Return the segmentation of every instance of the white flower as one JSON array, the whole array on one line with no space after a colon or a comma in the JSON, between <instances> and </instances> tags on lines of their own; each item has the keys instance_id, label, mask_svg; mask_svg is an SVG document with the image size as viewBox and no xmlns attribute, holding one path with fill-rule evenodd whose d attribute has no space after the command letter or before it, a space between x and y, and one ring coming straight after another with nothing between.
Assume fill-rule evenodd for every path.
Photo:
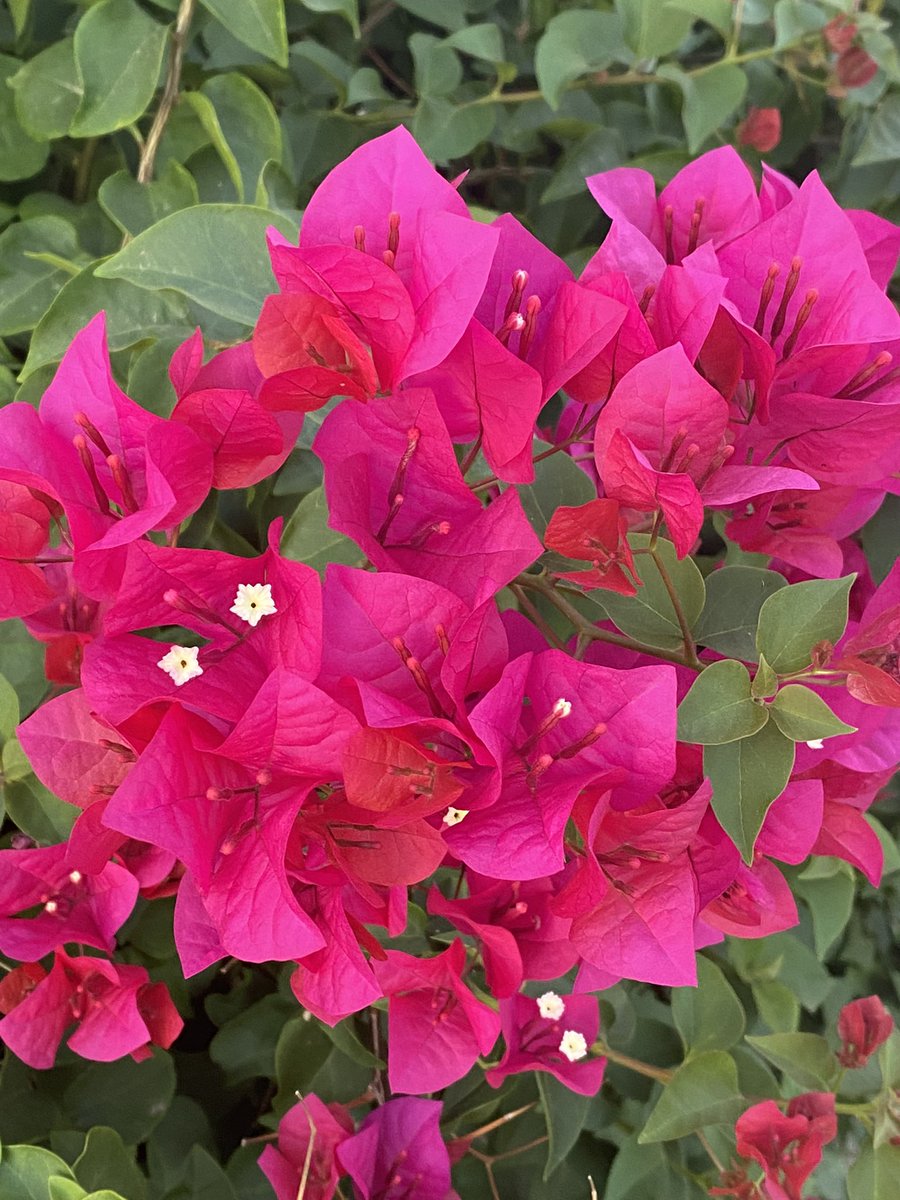
<instances>
[{"instance_id":1,"label":"white flower","mask_svg":"<svg viewBox=\"0 0 900 1200\"><path fill-rule=\"evenodd\" d=\"M164 657L156 664L171 677L176 685L180 687L190 680L203 674L203 670L198 661L198 647L185 647L174 645Z\"/></svg>"},{"instance_id":2,"label":"white flower","mask_svg":"<svg viewBox=\"0 0 900 1200\"><path fill-rule=\"evenodd\" d=\"M446 812L443 818L443 824L450 826L454 826L460 823L468 814L469 810L451 807L449 807Z\"/></svg>"},{"instance_id":3,"label":"white flower","mask_svg":"<svg viewBox=\"0 0 900 1200\"><path fill-rule=\"evenodd\" d=\"M69 880L74 885L80 884L83 878L82 873L78 870L72 870L69 874Z\"/></svg>"},{"instance_id":4,"label":"white flower","mask_svg":"<svg viewBox=\"0 0 900 1200\"><path fill-rule=\"evenodd\" d=\"M823 738L811 740L806 742L807 747L812 750L820 750L824 748Z\"/></svg>"},{"instance_id":5,"label":"white flower","mask_svg":"<svg viewBox=\"0 0 900 1200\"><path fill-rule=\"evenodd\" d=\"M553 714L560 718L566 718L571 714L572 708L572 703L563 698L559 698L555 703L552 710Z\"/></svg>"},{"instance_id":6,"label":"white flower","mask_svg":"<svg viewBox=\"0 0 900 1200\"><path fill-rule=\"evenodd\" d=\"M573 1063L587 1056L588 1048L584 1037L579 1031L565 1030L559 1048L560 1052L571 1062Z\"/></svg>"},{"instance_id":7,"label":"white flower","mask_svg":"<svg viewBox=\"0 0 900 1200\"><path fill-rule=\"evenodd\" d=\"M552 991L548 991L537 998L537 1004L539 1011L541 1017L550 1020L559 1020L563 1015L565 1011L565 1003L559 995Z\"/></svg>"},{"instance_id":8,"label":"white flower","mask_svg":"<svg viewBox=\"0 0 900 1200\"><path fill-rule=\"evenodd\" d=\"M234 603L230 611L253 627L257 625L262 617L278 613L271 594L271 584L239 584Z\"/></svg>"}]
</instances>

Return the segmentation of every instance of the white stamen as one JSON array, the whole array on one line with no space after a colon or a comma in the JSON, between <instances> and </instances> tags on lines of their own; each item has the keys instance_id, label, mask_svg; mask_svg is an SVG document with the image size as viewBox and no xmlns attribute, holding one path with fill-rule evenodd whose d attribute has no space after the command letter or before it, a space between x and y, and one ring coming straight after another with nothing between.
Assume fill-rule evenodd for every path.
<instances>
[{"instance_id":1,"label":"white stamen","mask_svg":"<svg viewBox=\"0 0 900 1200\"><path fill-rule=\"evenodd\" d=\"M446 812L443 818L443 824L451 827L460 823L468 814L470 810L449 807Z\"/></svg>"},{"instance_id":2,"label":"white stamen","mask_svg":"<svg viewBox=\"0 0 900 1200\"><path fill-rule=\"evenodd\" d=\"M566 1030L560 1043L559 1050L569 1061L573 1063L587 1056L588 1050L586 1040L580 1032L570 1030Z\"/></svg>"},{"instance_id":3,"label":"white stamen","mask_svg":"<svg viewBox=\"0 0 900 1200\"><path fill-rule=\"evenodd\" d=\"M69 879L71 883L77 885L82 881L83 877L82 873L76 869L69 873Z\"/></svg>"},{"instance_id":4,"label":"white stamen","mask_svg":"<svg viewBox=\"0 0 900 1200\"><path fill-rule=\"evenodd\" d=\"M277 609L273 600L271 592L271 584L239 584L234 603L229 610L254 628L263 617L277 613Z\"/></svg>"},{"instance_id":5,"label":"white stamen","mask_svg":"<svg viewBox=\"0 0 900 1200\"><path fill-rule=\"evenodd\" d=\"M198 647L185 647L174 645L169 652L156 664L172 678L176 686L181 686L190 680L203 674L203 670L198 661Z\"/></svg>"},{"instance_id":6,"label":"white stamen","mask_svg":"<svg viewBox=\"0 0 900 1200\"><path fill-rule=\"evenodd\" d=\"M548 991L537 998L537 1004L540 1016L545 1019L557 1021L562 1017L565 1011L565 1003L559 995L552 991Z\"/></svg>"},{"instance_id":7,"label":"white stamen","mask_svg":"<svg viewBox=\"0 0 900 1200\"><path fill-rule=\"evenodd\" d=\"M566 718L571 714L572 708L572 703L563 698L559 698L554 705L552 711L554 715L560 718Z\"/></svg>"},{"instance_id":8,"label":"white stamen","mask_svg":"<svg viewBox=\"0 0 900 1200\"><path fill-rule=\"evenodd\" d=\"M820 750L824 748L823 738L811 740L806 742L807 747L812 750Z\"/></svg>"}]
</instances>

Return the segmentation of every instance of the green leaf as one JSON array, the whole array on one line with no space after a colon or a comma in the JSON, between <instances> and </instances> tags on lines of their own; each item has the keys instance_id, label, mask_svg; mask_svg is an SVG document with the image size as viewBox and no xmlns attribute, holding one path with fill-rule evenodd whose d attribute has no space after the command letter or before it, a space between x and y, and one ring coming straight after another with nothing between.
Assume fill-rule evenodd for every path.
<instances>
[{"instance_id":1,"label":"green leaf","mask_svg":"<svg viewBox=\"0 0 900 1200\"><path fill-rule=\"evenodd\" d=\"M44 672L44 647L29 635L23 623L18 620L0 621L0 670L18 694L20 705L20 719L29 714L43 698L47 688Z\"/></svg>"},{"instance_id":2,"label":"green leaf","mask_svg":"<svg viewBox=\"0 0 900 1200\"><path fill-rule=\"evenodd\" d=\"M38 322L70 275L52 262L34 257L35 254L50 253L69 260L83 257L74 228L67 221L55 216L44 216L14 223L0 235L0 335L6 336L31 330Z\"/></svg>"},{"instance_id":3,"label":"green leaf","mask_svg":"<svg viewBox=\"0 0 900 1200\"><path fill-rule=\"evenodd\" d=\"M535 464L535 479L532 484L518 488L523 508L537 535L543 540L549 520L559 506L579 506L596 498L596 490L590 479L567 454L555 454Z\"/></svg>"},{"instance_id":4,"label":"green leaf","mask_svg":"<svg viewBox=\"0 0 900 1200\"><path fill-rule=\"evenodd\" d=\"M8 782L3 789L7 814L20 830L39 842L52 843L63 841L68 837L78 812L77 808L60 800L33 776Z\"/></svg>"},{"instance_id":5,"label":"green leaf","mask_svg":"<svg viewBox=\"0 0 900 1200\"><path fill-rule=\"evenodd\" d=\"M238 41L264 55L285 69L288 64L288 46L284 7L284 0L241 0L237 4L232 0L201 0L204 6Z\"/></svg>"},{"instance_id":6,"label":"green leaf","mask_svg":"<svg viewBox=\"0 0 900 1200\"><path fill-rule=\"evenodd\" d=\"M763 655L780 676L800 670L810 663L812 648L821 641L837 642L843 633L847 622L849 589L856 578L855 574L838 579L814 580L801 582L779 590L767 598L760 611L756 642L758 651Z\"/></svg>"},{"instance_id":7,"label":"green leaf","mask_svg":"<svg viewBox=\"0 0 900 1200\"><path fill-rule=\"evenodd\" d=\"M82 100L71 126L73 136L87 138L117 130L135 122L148 109L158 83L167 37L167 28L151 18L132 0L103 0L87 11L77 25L74 37L75 62L83 91Z\"/></svg>"},{"instance_id":8,"label":"green leaf","mask_svg":"<svg viewBox=\"0 0 900 1200\"><path fill-rule=\"evenodd\" d=\"M624 43L622 21L616 13L579 10L561 12L550 20L537 44L535 55L535 72L539 88L551 108L558 109L562 95L568 84L585 75L609 67L613 62L628 60L628 51Z\"/></svg>"},{"instance_id":9,"label":"green leaf","mask_svg":"<svg viewBox=\"0 0 900 1200\"><path fill-rule=\"evenodd\" d=\"M795 746L770 722L751 737L724 745L712 745L705 748L703 757L704 771L709 777L713 790L712 807L722 827L738 848L745 862L752 862L754 845L769 806L781 794L788 782L794 761Z\"/></svg>"},{"instance_id":10,"label":"green leaf","mask_svg":"<svg viewBox=\"0 0 900 1200\"><path fill-rule=\"evenodd\" d=\"M188 93L185 98L195 108L223 161L236 190L238 201L254 196L264 165L270 161L280 162L282 157L282 138L277 116L271 102L262 90L246 76L231 73L216 76L205 83L199 92Z\"/></svg>"},{"instance_id":11,"label":"green leaf","mask_svg":"<svg viewBox=\"0 0 900 1200\"><path fill-rule=\"evenodd\" d=\"M728 1050L742 1038L745 1026L744 1011L739 999L720 968L708 958L697 955L698 987L673 988L671 994L672 1016L683 1043L687 1055L691 1056L711 1050Z\"/></svg>"},{"instance_id":12,"label":"green leaf","mask_svg":"<svg viewBox=\"0 0 900 1200\"><path fill-rule=\"evenodd\" d=\"M424 97L445 96L454 91L462 79L462 67L458 55L447 43L430 34L418 32L409 37L409 47L415 67L415 81L418 94Z\"/></svg>"},{"instance_id":13,"label":"green leaf","mask_svg":"<svg viewBox=\"0 0 900 1200\"><path fill-rule=\"evenodd\" d=\"M775 695L778 689L778 679L777 675L763 655L760 655L758 668L751 684L751 694L757 699L767 699Z\"/></svg>"},{"instance_id":14,"label":"green leaf","mask_svg":"<svg viewBox=\"0 0 900 1200\"><path fill-rule=\"evenodd\" d=\"M869 120L861 145L852 161L852 167L865 166L880 163L896 163L900 157L900 94L893 92L884 97L875 109Z\"/></svg>"},{"instance_id":15,"label":"green leaf","mask_svg":"<svg viewBox=\"0 0 900 1200\"><path fill-rule=\"evenodd\" d=\"M333 13L343 16L353 30L354 36L359 37L359 21L358 0L301 0L304 7L313 12L320 13Z\"/></svg>"},{"instance_id":16,"label":"green leaf","mask_svg":"<svg viewBox=\"0 0 900 1200\"><path fill-rule=\"evenodd\" d=\"M462 29L466 23L465 11L463 5L463 0L441 0L441 3L435 3L435 0L397 0L398 6L427 22L431 23L452 32Z\"/></svg>"},{"instance_id":17,"label":"green leaf","mask_svg":"<svg viewBox=\"0 0 900 1200\"><path fill-rule=\"evenodd\" d=\"M643 584L634 597L619 596L610 592L592 595L592 600L602 608L624 634L660 648L678 650L683 644L680 626L671 600L655 563L649 553L635 557L635 572ZM660 538L656 547L679 598L689 627L693 628L702 611L705 598L705 587L702 575L690 557L678 560L671 542ZM649 534L633 534L628 539L633 548L645 549L649 543Z\"/></svg>"},{"instance_id":18,"label":"green leaf","mask_svg":"<svg viewBox=\"0 0 900 1200\"><path fill-rule=\"evenodd\" d=\"M323 489L319 487L304 497L286 525L281 544L281 552L284 556L311 566L323 575L328 562L333 562L351 565L361 561L362 555L357 545L343 534L328 527L328 508Z\"/></svg>"},{"instance_id":19,"label":"green leaf","mask_svg":"<svg viewBox=\"0 0 900 1200\"><path fill-rule=\"evenodd\" d=\"M23 64L17 59L0 53L0 181L4 182L29 178L42 169L49 155L49 145L44 141L33 138L20 123L17 116L14 93L7 85L9 80L16 75Z\"/></svg>"},{"instance_id":20,"label":"green leaf","mask_svg":"<svg viewBox=\"0 0 900 1200\"><path fill-rule=\"evenodd\" d=\"M548 1146L543 1175L545 1182L566 1158L578 1139L588 1114L591 1099L572 1091L550 1074L540 1071L535 1074L547 1129Z\"/></svg>"},{"instance_id":21,"label":"green leaf","mask_svg":"<svg viewBox=\"0 0 900 1200\"><path fill-rule=\"evenodd\" d=\"M0 741L4 741L13 735L20 720L20 708L17 693L5 676L0 673Z\"/></svg>"},{"instance_id":22,"label":"green leaf","mask_svg":"<svg viewBox=\"0 0 900 1200\"><path fill-rule=\"evenodd\" d=\"M734 8L731 0L666 0L665 8L679 10L705 21L719 32L723 38L727 38L732 26L734 14Z\"/></svg>"},{"instance_id":23,"label":"green leaf","mask_svg":"<svg viewBox=\"0 0 900 1200\"><path fill-rule=\"evenodd\" d=\"M645 1200L651 1196L664 1196L665 1192L659 1189L660 1177L668 1174L667 1160L664 1149L658 1143L643 1147L636 1138L629 1138L620 1147L615 1157L602 1194L604 1200Z\"/></svg>"},{"instance_id":24,"label":"green leaf","mask_svg":"<svg viewBox=\"0 0 900 1200\"><path fill-rule=\"evenodd\" d=\"M9 80L9 86L15 90L15 107L20 124L34 139L45 140L65 137L82 100L83 91L76 68L73 38L66 38L47 47L28 61Z\"/></svg>"},{"instance_id":25,"label":"green leaf","mask_svg":"<svg viewBox=\"0 0 900 1200\"><path fill-rule=\"evenodd\" d=\"M766 724L768 717L766 707L752 698L749 672L743 663L726 659L711 664L698 675L678 709L678 741L708 745L720 745L752 736Z\"/></svg>"},{"instance_id":26,"label":"green leaf","mask_svg":"<svg viewBox=\"0 0 900 1200\"><path fill-rule=\"evenodd\" d=\"M747 1037L746 1041L776 1067L787 1075L801 1088L811 1090L831 1090L840 1069L839 1065L825 1038L816 1034L791 1032Z\"/></svg>"},{"instance_id":27,"label":"green leaf","mask_svg":"<svg viewBox=\"0 0 900 1200\"><path fill-rule=\"evenodd\" d=\"M503 62L505 55L502 33L498 25L492 23L473 24L452 34L445 40L445 44L464 53L491 63Z\"/></svg>"},{"instance_id":28,"label":"green leaf","mask_svg":"<svg viewBox=\"0 0 900 1200\"><path fill-rule=\"evenodd\" d=\"M70 1180L74 1179L71 1169L61 1158L47 1150L36 1146L16 1145L3 1147L0 1163L0 1200L48 1200L48 1182L54 1175Z\"/></svg>"},{"instance_id":29,"label":"green leaf","mask_svg":"<svg viewBox=\"0 0 900 1200\"><path fill-rule=\"evenodd\" d=\"M20 376L20 383L30 378L42 366L59 362L75 334L91 316L104 308L107 314L107 336L111 352L126 349L151 336L159 337L178 333L183 339L191 332L192 326L183 298L174 292L150 292L123 279L111 279L100 276L97 264L90 264L64 285L34 330L27 359Z\"/></svg>"},{"instance_id":30,"label":"green leaf","mask_svg":"<svg viewBox=\"0 0 900 1200\"><path fill-rule=\"evenodd\" d=\"M349 1017L342 1020L333 1026L321 1025L322 1031L335 1047L350 1060L364 1067L376 1069L383 1069L386 1065L385 1061L379 1058L366 1047L359 1038L355 1030L353 1018Z\"/></svg>"},{"instance_id":31,"label":"green leaf","mask_svg":"<svg viewBox=\"0 0 900 1200\"><path fill-rule=\"evenodd\" d=\"M154 181L140 185L128 171L118 171L104 179L99 189L98 198L101 207L124 234L133 237L171 213L198 203L199 199L196 184L189 172L175 160L170 160Z\"/></svg>"},{"instance_id":32,"label":"green leaf","mask_svg":"<svg viewBox=\"0 0 900 1200\"><path fill-rule=\"evenodd\" d=\"M727 656L749 662L755 661L757 657L755 638L759 612L764 602L772 593L788 585L783 576L776 572L748 566L726 566L709 574L706 578L706 602L695 632L699 643Z\"/></svg>"},{"instance_id":33,"label":"green leaf","mask_svg":"<svg viewBox=\"0 0 900 1200\"><path fill-rule=\"evenodd\" d=\"M641 1144L671 1140L682 1137L706 1126L733 1123L747 1105L740 1093L736 1064L730 1055L721 1050L711 1050L690 1058L677 1069L651 1113L638 1139Z\"/></svg>"},{"instance_id":34,"label":"green leaf","mask_svg":"<svg viewBox=\"0 0 900 1200\"><path fill-rule=\"evenodd\" d=\"M312 1080L331 1052L333 1043L325 1033L321 1024L303 1015L286 1021L276 1044L274 1077L277 1081L278 1090L272 1102L273 1111L280 1117L296 1103L296 1092L304 1093L308 1090Z\"/></svg>"},{"instance_id":35,"label":"green leaf","mask_svg":"<svg viewBox=\"0 0 900 1200\"><path fill-rule=\"evenodd\" d=\"M72 1179L55 1176L48 1181L48 1194L49 1200L85 1200L87 1193L83 1187Z\"/></svg>"},{"instance_id":36,"label":"green leaf","mask_svg":"<svg viewBox=\"0 0 900 1200\"><path fill-rule=\"evenodd\" d=\"M282 1030L294 1011L294 1005L284 997L274 994L264 998L244 1009L233 1018L225 1022L212 1039L209 1048L210 1059L224 1069L231 1083L263 1076L270 1077L275 1073L275 1050Z\"/></svg>"},{"instance_id":37,"label":"green leaf","mask_svg":"<svg viewBox=\"0 0 900 1200\"><path fill-rule=\"evenodd\" d=\"M72 1166L77 1181L90 1192L95 1189L110 1188L122 1193L132 1200L144 1200L147 1191L146 1178L136 1163L134 1150L126 1148L119 1134L109 1127L97 1126L88 1131L82 1152Z\"/></svg>"},{"instance_id":38,"label":"green leaf","mask_svg":"<svg viewBox=\"0 0 900 1200\"><path fill-rule=\"evenodd\" d=\"M698 71L687 73L673 64L665 63L657 70L659 75L677 84L683 93L682 118L689 151L693 154L699 152L709 138L726 123L743 101L748 85L747 76L740 66L729 63L718 63Z\"/></svg>"},{"instance_id":39,"label":"green leaf","mask_svg":"<svg viewBox=\"0 0 900 1200\"><path fill-rule=\"evenodd\" d=\"M420 100L415 112L412 128L413 134L429 157L442 162L468 155L477 145L490 137L496 120L497 105L455 106L448 100L440 97L426 96Z\"/></svg>"},{"instance_id":40,"label":"green leaf","mask_svg":"<svg viewBox=\"0 0 900 1200\"><path fill-rule=\"evenodd\" d=\"M827 19L821 5L811 0L778 0L774 9L775 37L775 49L781 49L822 28L825 24Z\"/></svg>"},{"instance_id":41,"label":"green leaf","mask_svg":"<svg viewBox=\"0 0 900 1200\"><path fill-rule=\"evenodd\" d=\"M74 1128L87 1130L96 1125L109 1126L118 1132L126 1144L132 1145L145 1140L164 1115L175 1093L175 1071L171 1056L156 1049L151 1058L138 1063L128 1057L111 1063L94 1063L79 1071L65 1093L65 1105Z\"/></svg>"},{"instance_id":42,"label":"green leaf","mask_svg":"<svg viewBox=\"0 0 900 1200\"><path fill-rule=\"evenodd\" d=\"M767 1026L774 1032L784 1033L796 1031L800 1018L800 1004L792 989L779 980L765 980L752 984L752 994L760 1016Z\"/></svg>"},{"instance_id":43,"label":"green leaf","mask_svg":"<svg viewBox=\"0 0 900 1200\"><path fill-rule=\"evenodd\" d=\"M252 206L221 204L200 204L172 214L143 232L97 269L97 276L106 279L122 279L148 290L175 289L214 312L250 327L256 322L263 299L275 289L266 249L265 232L269 224L296 240L296 226L281 215ZM222 254L222 246L228 246L228 254Z\"/></svg>"},{"instance_id":44,"label":"green leaf","mask_svg":"<svg viewBox=\"0 0 900 1200\"><path fill-rule=\"evenodd\" d=\"M847 1176L847 1185L849 1200L895 1200L897 1192L897 1183L900 1178L900 1146L887 1143L878 1147L866 1146L855 1163L851 1166Z\"/></svg>"},{"instance_id":45,"label":"green leaf","mask_svg":"<svg viewBox=\"0 0 900 1200\"><path fill-rule=\"evenodd\" d=\"M807 904L811 913L816 954L820 960L824 960L837 939L844 931L852 915L855 892L855 881L852 869L846 864L839 862L831 876L820 878L809 878L804 871L794 882L794 890Z\"/></svg>"},{"instance_id":46,"label":"green leaf","mask_svg":"<svg viewBox=\"0 0 900 1200\"><path fill-rule=\"evenodd\" d=\"M818 694L799 683L783 686L769 706L769 712L783 734L796 742L805 742L855 732L856 728L841 721Z\"/></svg>"},{"instance_id":47,"label":"green leaf","mask_svg":"<svg viewBox=\"0 0 900 1200\"><path fill-rule=\"evenodd\" d=\"M228 1178L223 1169L207 1150L199 1146L192 1146L186 1168L180 1186L166 1193L166 1200L238 1200Z\"/></svg>"},{"instance_id":48,"label":"green leaf","mask_svg":"<svg viewBox=\"0 0 900 1200\"><path fill-rule=\"evenodd\" d=\"M637 60L651 59L669 54L679 46L688 33L693 22L692 14L664 4L660 5L659 0L616 0L616 8L623 18L626 42L633 49Z\"/></svg>"}]
</instances>

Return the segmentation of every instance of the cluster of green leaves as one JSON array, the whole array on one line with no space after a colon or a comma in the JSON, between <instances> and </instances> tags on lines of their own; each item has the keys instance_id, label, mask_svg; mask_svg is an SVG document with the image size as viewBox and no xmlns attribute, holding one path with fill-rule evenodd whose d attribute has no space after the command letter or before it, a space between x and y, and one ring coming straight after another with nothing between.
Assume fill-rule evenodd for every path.
<instances>
[{"instance_id":1,"label":"cluster of green leaves","mask_svg":"<svg viewBox=\"0 0 900 1200\"><path fill-rule=\"evenodd\" d=\"M115 368L133 398L162 414L174 400L165 372L172 349L199 324L213 345L245 338L272 283L262 240L267 224L295 235L304 202L327 170L363 141L403 121L450 175L471 167L463 188L482 218L509 208L577 267L596 246L603 226L582 177L628 162L665 181L697 151L731 140L749 105L779 107L785 134L767 160L798 175L817 165L842 203L900 217L900 70L890 28L900 1L874 0L853 18L879 70L871 83L840 98L829 93L832 65L820 32L848 0L245 0L5 0L0 16L0 400L37 401L74 332L105 307ZM832 1027L842 1002L873 992L900 999L900 974L890 966L898 931L898 802L890 799L870 821L886 847L886 882L877 893L840 862L818 859L787 871L803 915L797 930L758 942L732 940L701 957L699 990L620 986L603 994L603 1035L613 1056L603 1096L587 1101L542 1078L522 1077L498 1094L478 1070L446 1091L447 1136L463 1135L518 1107L536 1106L476 1144L491 1152L500 1194L525 1197L588 1196L587 1176L606 1200L633 1200L651 1194L698 1200L709 1161L696 1132L727 1160L729 1125L750 1101L836 1083ZM189 1025L177 1049L142 1063L88 1064L64 1050L54 1071L34 1072L7 1056L0 1070L0 1200L189 1200L271 1200L246 1131L272 1129L299 1089L346 1102L363 1093L380 1065L365 1021L350 1019L331 1031L299 1014L283 968L233 965L183 981L172 946L170 900L141 906L122 934L123 956L167 981ZM843 728L808 684L813 645L841 636L849 580L794 585L785 621L786 581L707 530L702 556L679 562L665 539L636 559L644 586L632 600L609 593L571 599L592 622L605 615L628 638L676 655L689 637L724 657L701 674L679 711L684 739L705 744L706 771L732 781L716 787L719 817L748 859L767 808L789 772L796 742L839 734ZM273 516L288 517L283 551L322 570L328 561L360 562L357 546L327 528L319 462L309 449L323 414L312 414L285 468L250 492L213 495L180 540L251 554ZM45 844L66 836L72 813L32 776L13 731L45 695L41 650L15 621L0 625L0 809L15 827ZM887 1143L892 1088L900 1084L897 1035L875 1063L840 1082L842 1103L864 1102L876 1137L849 1174L849 1200L888 1200L900 1152ZM521 499L539 534L562 496L571 505L593 498L586 476L562 453L546 460ZM889 564L897 508L884 508L863 533L869 559L883 574ZM815 1178L818 1195L843 1200L847 1145L839 1143ZM393 944L416 953L441 940L441 929L414 905L409 931ZM459 1186L467 1200L489 1195L482 1162L466 1158ZM676 588L682 612L675 612L656 558ZM551 627L559 614L534 598ZM497 1158L534 1140L534 1150Z\"/></svg>"}]
</instances>

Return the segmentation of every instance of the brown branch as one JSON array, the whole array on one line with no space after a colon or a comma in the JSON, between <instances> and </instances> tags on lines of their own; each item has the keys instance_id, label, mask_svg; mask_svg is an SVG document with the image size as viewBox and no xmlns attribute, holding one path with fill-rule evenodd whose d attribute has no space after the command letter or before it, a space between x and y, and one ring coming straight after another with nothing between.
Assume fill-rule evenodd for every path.
<instances>
[{"instance_id":1,"label":"brown branch","mask_svg":"<svg viewBox=\"0 0 900 1200\"><path fill-rule=\"evenodd\" d=\"M178 97L184 51L194 11L196 0L181 0L171 37L169 61L162 96L141 153L137 173L137 181L144 185L152 180L157 152L167 123Z\"/></svg>"}]
</instances>

